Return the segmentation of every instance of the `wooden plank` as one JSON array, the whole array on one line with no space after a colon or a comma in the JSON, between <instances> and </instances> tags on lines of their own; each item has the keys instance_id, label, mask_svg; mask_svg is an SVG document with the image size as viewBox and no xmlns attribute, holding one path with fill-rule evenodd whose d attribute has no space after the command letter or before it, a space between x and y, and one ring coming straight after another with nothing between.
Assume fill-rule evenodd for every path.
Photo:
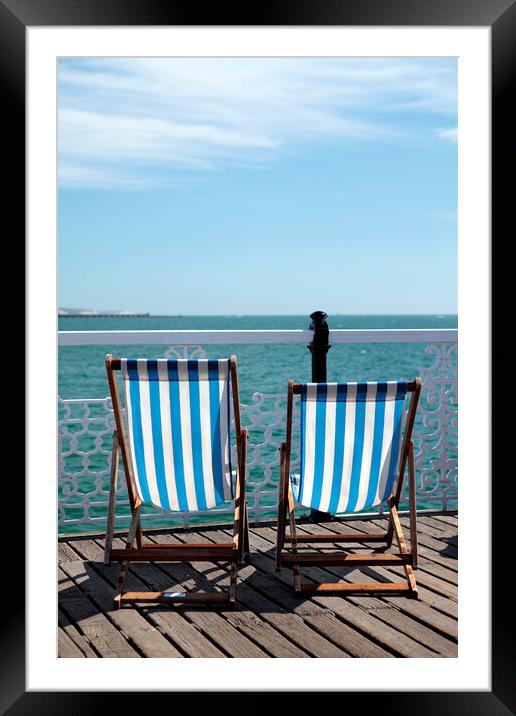
<instances>
[{"instance_id":1,"label":"wooden plank","mask_svg":"<svg viewBox=\"0 0 516 716\"><path fill-rule=\"evenodd\" d=\"M417 572L417 579L418 585L427 587L431 590L444 595L452 599L457 600L457 576L455 572L444 567L434 566L434 564L425 564L425 560L420 560L419 566ZM401 571L394 565L389 565L391 570L394 574L399 575ZM325 529L331 525L333 527L334 522L327 525L317 525L318 528ZM304 525L303 527L311 531L312 525ZM364 530L364 523L361 523L360 529ZM347 529L351 529L348 525Z\"/></svg>"},{"instance_id":2,"label":"wooden plank","mask_svg":"<svg viewBox=\"0 0 516 716\"><path fill-rule=\"evenodd\" d=\"M275 630L286 638L306 654L313 657L322 658L339 658L348 657L349 653L342 645L343 640L338 629L332 629L331 633L323 629L319 630L315 629L303 618L286 610L276 603L246 584L242 590L244 603L252 609L259 609L262 616L271 626ZM287 656L286 652L280 656Z\"/></svg>"},{"instance_id":3,"label":"wooden plank","mask_svg":"<svg viewBox=\"0 0 516 716\"><path fill-rule=\"evenodd\" d=\"M382 647L348 624L344 623L331 611L326 610L324 613L306 616L305 621L314 629L325 635L330 633L335 643L347 652L350 656L358 658L392 658L393 654Z\"/></svg>"},{"instance_id":4,"label":"wooden plank","mask_svg":"<svg viewBox=\"0 0 516 716\"><path fill-rule=\"evenodd\" d=\"M220 615L206 609L193 612L188 616L192 621L203 633L208 635L217 645L220 648L233 658L262 658L267 657L266 652L237 629L227 620Z\"/></svg>"},{"instance_id":5,"label":"wooden plank","mask_svg":"<svg viewBox=\"0 0 516 716\"><path fill-rule=\"evenodd\" d=\"M420 538L418 538L419 548L418 547L419 555L418 575L420 570L424 571L439 577L445 581L449 581L453 584L457 584L457 560L445 557L424 547ZM351 529L360 531L361 533L366 534L367 527L367 523L363 522L354 522ZM362 544L367 544L367 540L362 540ZM430 553L431 560L426 559Z\"/></svg>"},{"instance_id":6,"label":"wooden plank","mask_svg":"<svg viewBox=\"0 0 516 716\"><path fill-rule=\"evenodd\" d=\"M153 621L158 627L186 656L194 658L225 658L226 654L216 645L214 644L181 614L169 607L142 607L142 612L148 619Z\"/></svg>"},{"instance_id":7,"label":"wooden plank","mask_svg":"<svg viewBox=\"0 0 516 716\"><path fill-rule=\"evenodd\" d=\"M280 604L288 612L301 613L300 608L303 607L304 613L320 613L322 609L308 600L301 600L294 592L292 587L293 583L290 570L284 570L276 573L275 562L267 562L267 568L263 568L262 560L264 555L257 553L254 538L254 528L251 532L251 543L254 549L251 565L253 569L249 572L245 572L245 583L268 598ZM271 543L267 542L267 560L273 560L275 553L271 548ZM206 531L197 533L209 539L217 536L211 529ZM273 540L276 533L271 531ZM280 574L284 579L277 579Z\"/></svg>"},{"instance_id":8,"label":"wooden plank","mask_svg":"<svg viewBox=\"0 0 516 716\"><path fill-rule=\"evenodd\" d=\"M458 597L456 585L449 583L422 570L418 569L417 576L418 585L423 586L454 601L457 601ZM388 570L399 576L402 573L398 567L392 566Z\"/></svg>"},{"instance_id":9,"label":"wooden plank","mask_svg":"<svg viewBox=\"0 0 516 716\"><path fill-rule=\"evenodd\" d=\"M279 615L279 630L277 616L278 606L257 594L244 583L238 586L238 607L236 611L230 610L221 612L226 619L255 642L272 656L282 658L307 657L308 653L297 646L286 637L293 636L299 640L299 622L304 626L301 620L296 617L289 622L295 621L290 629L288 623L285 628ZM208 575L212 581L217 581L226 576L225 571L219 566L209 562L196 562L194 566L181 565L181 569L186 572L190 570L195 573L197 582ZM178 538L169 535L164 535L155 538L171 543ZM199 536L203 543L210 544L206 538ZM273 619L268 619L269 612L274 614ZM301 634L301 641L304 645L303 638L307 634Z\"/></svg>"},{"instance_id":10,"label":"wooden plank","mask_svg":"<svg viewBox=\"0 0 516 716\"><path fill-rule=\"evenodd\" d=\"M69 636L65 630L59 627L58 630L58 658L85 658L85 654L81 650Z\"/></svg>"},{"instance_id":11,"label":"wooden plank","mask_svg":"<svg viewBox=\"0 0 516 716\"><path fill-rule=\"evenodd\" d=\"M233 649L230 635L236 633L262 652L262 656L286 657L327 656L385 657L396 656L455 656L457 647L457 602L442 592L455 586L456 574L454 535L447 535L448 526L443 522L444 530L427 519L423 527L441 531L441 539L419 530L420 566L418 573L420 601L397 596L331 596L327 593L313 595L311 599L301 598L292 590L292 574L288 568L277 573L275 569L275 530L269 527L257 528L251 532L252 562L240 570L237 610L183 605L176 608L161 605L125 607L118 614L138 614L182 656L204 656L204 649L219 657L237 652L240 657L248 653L248 644L241 651ZM210 557L199 562L149 565L143 562L131 566L128 578L128 590L161 588L195 590L208 587L220 595L229 582L228 564L217 565ZM119 566L104 568L102 564L102 541L72 539L60 542L59 561L75 563L88 558L90 567L104 583L111 598ZM344 577L344 585L367 575L379 585L398 580L403 567L375 565L371 567L351 565L345 566L303 567L309 581ZM162 541L181 550L183 545L198 541L198 546L209 544L215 550L231 537L229 523L226 529L200 528L201 534L176 530L167 536L155 531L149 549L159 550L155 541ZM361 521L334 521L324 525L301 526L299 537L321 529L338 535L338 529L357 535L357 545L366 543ZM60 637L64 650L74 654L83 653L80 642L94 654L84 633L68 622L67 627L60 625L65 635ZM119 632L138 654L144 651L120 625ZM227 624L219 630L213 626L213 612ZM428 588L421 585L420 577L437 580ZM384 530L386 518L378 518L374 523ZM113 612L106 602L105 616L111 621ZM318 539L313 545L323 548L326 544ZM203 614L196 624L192 620L194 614ZM135 574L140 569L145 573L143 580ZM376 526L366 521L368 530ZM89 601L100 598L92 593ZM68 618L64 611L61 620ZM434 591L440 585L441 592Z\"/></svg>"},{"instance_id":12,"label":"wooden plank","mask_svg":"<svg viewBox=\"0 0 516 716\"><path fill-rule=\"evenodd\" d=\"M69 543L60 541L58 543L58 563L69 561L74 561L79 558L77 554L73 549Z\"/></svg>"},{"instance_id":13,"label":"wooden plank","mask_svg":"<svg viewBox=\"0 0 516 716\"><path fill-rule=\"evenodd\" d=\"M443 522L447 524L455 526L456 529L458 529L458 514L449 514L445 515L433 515L432 518L435 522Z\"/></svg>"},{"instance_id":14,"label":"wooden plank","mask_svg":"<svg viewBox=\"0 0 516 716\"><path fill-rule=\"evenodd\" d=\"M457 613L457 606L456 602L448 598L444 599L433 591L427 589L419 581L419 595L422 600L433 607L435 607L449 616L456 617ZM399 577L401 571L396 571L392 569L385 569L379 566L373 568L363 567L362 572L376 579L384 581L393 581L393 577ZM302 529L312 531L326 529L326 525L319 525L305 524ZM341 574L335 572L329 568L332 573ZM425 576L422 582L426 582Z\"/></svg>"},{"instance_id":15,"label":"wooden plank","mask_svg":"<svg viewBox=\"0 0 516 716\"><path fill-rule=\"evenodd\" d=\"M173 657L182 657L181 652L176 648L158 631L156 627L135 610L127 609L115 609L113 605L113 588L106 580L101 577L89 562L76 562L63 563L62 569L102 611L123 635L143 656L160 658Z\"/></svg>"},{"instance_id":16,"label":"wooden plank","mask_svg":"<svg viewBox=\"0 0 516 716\"><path fill-rule=\"evenodd\" d=\"M423 587L419 584L419 597L431 609L427 609L426 617L427 621L431 624L435 622L441 623L440 615L434 613L434 608L438 609L449 616L457 618L457 606L456 602L449 599L444 599ZM401 574L401 570L394 572L376 565L374 568L362 568L363 573L378 580L388 582L392 582L394 574L398 575ZM414 613L413 600L400 599L396 601L400 609L412 615ZM303 529L311 532L327 528L320 525L305 524ZM341 577L341 574L330 568L329 571L333 574ZM351 578L352 575L348 574L346 578ZM424 610L420 609L420 613Z\"/></svg>"},{"instance_id":17,"label":"wooden plank","mask_svg":"<svg viewBox=\"0 0 516 716\"><path fill-rule=\"evenodd\" d=\"M419 606L419 613L421 616L421 611L425 612L425 605L407 599L399 598L386 599L393 605L402 603L404 606L410 604L415 604ZM390 610L385 610L382 601L375 599L370 599L366 605L368 610L376 606L378 611L371 611L376 617L380 612L379 607L383 607L382 616L386 613L391 614ZM423 635L426 639L429 634L425 631L420 629L416 621L412 621L409 626L414 634ZM452 652L454 647L450 647L447 642L439 643L440 647L445 651ZM363 605L364 601L363 597L354 599L350 598L357 606ZM441 615L437 614L431 614L434 621L441 622L442 628L442 622ZM446 623L445 629L452 632L450 623ZM410 645L405 642L402 648L410 649ZM430 640L430 645L435 645L435 641L432 636ZM320 527L319 525L311 525L310 528L316 529ZM426 606L426 612L433 612ZM391 643L392 648L395 648L395 644ZM395 614L394 619L397 620L398 618ZM428 618L428 613L424 615ZM261 532L265 530L262 527ZM375 571L379 569L375 567Z\"/></svg>"},{"instance_id":18,"label":"wooden plank","mask_svg":"<svg viewBox=\"0 0 516 716\"><path fill-rule=\"evenodd\" d=\"M437 633L432 629L413 619L397 610L388 610L380 608L373 612L376 617L401 632L408 635L420 643L434 651L438 656L456 658L458 654L457 651L457 644L453 641Z\"/></svg>"},{"instance_id":19,"label":"wooden plank","mask_svg":"<svg viewBox=\"0 0 516 716\"><path fill-rule=\"evenodd\" d=\"M354 602L358 606L365 606L370 614L375 616L390 626L422 644L438 654L445 656L456 656L456 645L445 637L438 634L435 634L433 630L399 612L396 608L394 611L385 608L384 602L378 599L368 599L365 604L363 597L355 599L350 597L350 601ZM415 603L410 600L390 598L392 605L399 602L408 603ZM353 588L353 584L342 585L346 590L346 587ZM391 586L386 584L384 586L388 588ZM408 647L413 649L413 644ZM314 525L314 530L318 527Z\"/></svg>"},{"instance_id":20,"label":"wooden plank","mask_svg":"<svg viewBox=\"0 0 516 716\"><path fill-rule=\"evenodd\" d=\"M451 546L457 548L457 543L458 541L456 531L455 531L448 536L434 526L424 523L420 520L419 529L421 533L427 534L437 539L442 542L446 543L447 546ZM401 517L401 522L403 526L408 526L408 519L405 517Z\"/></svg>"},{"instance_id":21,"label":"wooden plank","mask_svg":"<svg viewBox=\"0 0 516 716\"><path fill-rule=\"evenodd\" d=\"M455 571L458 571L457 550L455 546L451 546L425 534L418 532L418 548L421 555L425 549L424 556L434 563L441 564ZM362 523L353 521L353 527L362 531Z\"/></svg>"},{"instance_id":22,"label":"wooden plank","mask_svg":"<svg viewBox=\"0 0 516 716\"><path fill-rule=\"evenodd\" d=\"M253 565L246 565L240 572L244 581L238 588L238 600L239 608L243 605L250 609L254 619L257 614L286 637L302 647L310 656L325 657L340 657L347 656L305 624L301 618L282 609L275 603L252 588L250 578L255 570ZM221 568L214 572L214 563L195 563L195 569L209 573L212 578L217 579L223 573ZM194 537L210 542L205 535L201 534ZM229 619L238 613L234 612L227 615ZM291 650L290 646L287 652L281 655L286 657Z\"/></svg>"},{"instance_id":23,"label":"wooden plank","mask_svg":"<svg viewBox=\"0 0 516 716\"><path fill-rule=\"evenodd\" d=\"M188 610L185 604L182 613L185 618L195 626L229 656L258 658L266 656L265 652L247 638L236 629L216 611L209 607L204 608L200 606ZM162 564L158 565L139 563L130 566L130 569L151 587L176 591L191 591L192 585L176 581L177 567L173 565ZM169 584L172 578L173 584Z\"/></svg>"},{"instance_id":24,"label":"wooden plank","mask_svg":"<svg viewBox=\"0 0 516 716\"><path fill-rule=\"evenodd\" d=\"M451 523L445 523L428 516L420 515L418 518L418 522L422 525L432 528L432 530L441 531L443 534L443 536L457 536L457 523L449 524Z\"/></svg>"},{"instance_id":25,"label":"wooden plank","mask_svg":"<svg viewBox=\"0 0 516 716\"><path fill-rule=\"evenodd\" d=\"M309 658L308 654L284 636L281 630L260 618L248 619L239 624L239 629L268 653L271 657L280 658Z\"/></svg>"},{"instance_id":26,"label":"wooden plank","mask_svg":"<svg viewBox=\"0 0 516 716\"><path fill-rule=\"evenodd\" d=\"M72 623L76 625L101 657L125 657L130 658L139 657L137 652L113 625L83 593L79 587L58 567L59 591L59 604ZM68 565L74 563L68 561Z\"/></svg>"},{"instance_id":27,"label":"wooden plank","mask_svg":"<svg viewBox=\"0 0 516 716\"><path fill-rule=\"evenodd\" d=\"M197 658L202 657L206 658L225 657L224 653L203 636L194 626L174 609L159 607L148 608L144 607L138 610L150 623L157 627L160 631L173 645L177 650L179 654ZM100 572L113 588L116 583L118 566L105 566L102 561L103 557L103 546L92 540L84 540L73 544L75 548L81 553L84 558L90 560L95 569ZM137 578L134 574L130 573L129 581L134 587L144 590L148 588L148 584ZM134 610L121 608L120 613L125 613Z\"/></svg>"},{"instance_id":28,"label":"wooden plank","mask_svg":"<svg viewBox=\"0 0 516 716\"><path fill-rule=\"evenodd\" d=\"M405 633L399 631L387 622L380 620L376 614L367 611L339 597L321 596L315 596L314 601L334 613L353 628L360 631L373 641L388 649L398 656L417 658L425 658L439 656L434 652ZM397 611L393 609L389 614Z\"/></svg>"},{"instance_id":29,"label":"wooden plank","mask_svg":"<svg viewBox=\"0 0 516 716\"><path fill-rule=\"evenodd\" d=\"M432 574L440 579L453 585L457 590L458 580L458 575L457 571L451 570L440 564L434 562L430 562L425 559L421 559L421 552L419 558L418 575L420 569L422 573Z\"/></svg>"},{"instance_id":30,"label":"wooden plank","mask_svg":"<svg viewBox=\"0 0 516 716\"><path fill-rule=\"evenodd\" d=\"M246 605L255 611L275 628L298 645L310 655L316 657L344 657L349 656L333 642L340 635L334 628L330 634L322 636L289 609L282 608L272 594L279 588L290 598L291 590L279 585L275 579L269 579L263 587L262 591L256 591L256 579L264 576L257 573L253 564L248 564L241 571L244 581L238 588L238 602ZM210 531L205 534L201 533L196 534L195 539L203 538L209 541L208 533L213 538L218 538L219 532ZM206 564L205 568L213 571L213 565ZM195 567L198 569L202 566L197 562ZM299 600L295 598L296 606ZM316 610L321 613L320 607Z\"/></svg>"},{"instance_id":31,"label":"wooden plank","mask_svg":"<svg viewBox=\"0 0 516 716\"><path fill-rule=\"evenodd\" d=\"M334 629L332 634L335 638L330 641L309 626L297 615L282 608L276 603L268 598L270 591L270 585L265 587L266 597L253 589L253 580L255 569L253 565L246 565L241 571L244 581L238 588L238 605L242 604L254 612L259 613L260 617L268 623L281 634L285 635L287 644L289 639L311 656L318 657L341 657L349 656L333 643L339 636L339 629ZM195 563L196 569L206 570L216 579L219 573L213 573L213 564ZM272 655L287 657L292 649L292 644L286 649L283 641L283 653ZM267 650L271 649L271 644L262 644ZM227 615L229 619L234 618L234 612ZM209 539L205 535L199 534L199 538ZM277 587L276 583L272 579L272 586Z\"/></svg>"},{"instance_id":32,"label":"wooden plank","mask_svg":"<svg viewBox=\"0 0 516 716\"><path fill-rule=\"evenodd\" d=\"M400 600L393 597L383 597L390 603L402 612L429 626L435 631L451 639L456 642L458 641L458 624L457 620L441 613L430 605L419 600L403 600L400 604Z\"/></svg>"},{"instance_id":33,"label":"wooden plank","mask_svg":"<svg viewBox=\"0 0 516 716\"><path fill-rule=\"evenodd\" d=\"M66 614L58 607L58 628L64 631L71 640L79 649L85 657L92 658L97 658L97 654L93 649L84 635L81 634L69 620Z\"/></svg>"},{"instance_id":34,"label":"wooden plank","mask_svg":"<svg viewBox=\"0 0 516 716\"><path fill-rule=\"evenodd\" d=\"M400 634L397 630L382 623L376 616L340 597L325 597L315 596L308 602L301 600L293 594L291 586L288 592L291 599L287 598L282 600L286 607L303 616L304 620L311 624L311 617L325 613L329 609L348 625L370 641L398 656L416 656L427 657L436 656L435 652L431 650L404 634ZM270 544L266 542L266 553L253 554L253 564L275 575L275 580L284 584L291 585L291 579L287 579L284 571L275 573ZM269 528L255 528L251 532L251 544L255 547L255 532L263 533L267 530L274 536L274 531ZM325 574L321 570L315 573L315 578L320 580ZM255 582L254 588L260 588Z\"/></svg>"},{"instance_id":35,"label":"wooden plank","mask_svg":"<svg viewBox=\"0 0 516 716\"><path fill-rule=\"evenodd\" d=\"M433 611L435 610L456 620L458 613L458 605L456 601L429 590L419 584L418 587L418 593L419 597L418 601L401 599L397 601L397 605L400 610L405 611L410 608L415 604L423 604L431 608L427 618L434 619ZM362 568L363 573L379 580L388 581L392 581L394 575L387 568L379 567L375 567L374 569Z\"/></svg>"},{"instance_id":36,"label":"wooden plank","mask_svg":"<svg viewBox=\"0 0 516 716\"><path fill-rule=\"evenodd\" d=\"M431 569L435 566L445 567L448 570L457 573L458 571L458 563L457 559L450 558L438 553L424 545L420 539L418 539L418 552L420 563L424 566L425 570Z\"/></svg>"},{"instance_id":37,"label":"wooden plank","mask_svg":"<svg viewBox=\"0 0 516 716\"><path fill-rule=\"evenodd\" d=\"M427 657L437 656L434 652L404 634L400 634L397 630L382 622L375 615L370 613L359 606L352 604L350 600L332 596L314 596L310 601L311 606L318 608L318 613L325 613L326 610L330 610L350 627L370 641L398 656ZM262 567L266 567L266 562L273 562L264 554L255 555L254 562L258 562ZM253 544L253 531L259 531L262 535L267 528L254 528L251 534L251 540ZM281 571L277 576L278 580L284 581L284 575ZM298 598L298 611L302 611L305 607L304 603L299 604ZM313 609L311 615L303 618L310 623L313 613ZM318 573L315 578L320 579L322 575Z\"/></svg>"}]
</instances>

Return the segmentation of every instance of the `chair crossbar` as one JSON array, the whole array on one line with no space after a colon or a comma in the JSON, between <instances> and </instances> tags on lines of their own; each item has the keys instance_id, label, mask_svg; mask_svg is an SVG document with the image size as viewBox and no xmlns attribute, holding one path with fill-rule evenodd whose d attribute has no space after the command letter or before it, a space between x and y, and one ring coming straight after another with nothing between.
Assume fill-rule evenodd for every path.
<instances>
[{"instance_id":1,"label":"chair crossbar","mask_svg":"<svg viewBox=\"0 0 516 716\"><path fill-rule=\"evenodd\" d=\"M382 543L387 541L387 533L382 533L362 535L354 534L329 534L305 535L300 535L296 536L295 540L297 544L304 543L344 543L349 542L353 543L372 542L378 542ZM291 543L294 538L287 534L284 541L287 543Z\"/></svg>"},{"instance_id":2,"label":"chair crossbar","mask_svg":"<svg viewBox=\"0 0 516 716\"><path fill-rule=\"evenodd\" d=\"M146 543L141 546L145 549L156 549L160 550L164 549L173 550L190 549L192 548L201 549L207 552L211 550L226 549L226 548L233 549L233 543L212 543L208 544L202 543L182 543L174 544L168 543L164 544L150 543Z\"/></svg>"},{"instance_id":3,"label":"chair crossbar","mask_svg":"<svg viewBox=\"0 0 516 716\"><path fill-rule=\"evenodd\" d=\"M231 546L225 549L219 548L215 550L197 549L166 549L162 548L158 549L113 549L111 552L111 561L146 561L179 562L197 560L220 561L236 561L238 558L238 552Z\"/></svg>"},{"instance_id":4,"label":"chair crossbar","mask_svg":"<svg viewBox=\"0 0 516 716\"><path fill-rule=\"evenodd\" d=\"M398 583L304 583L301 584L301 593L317 594L338 593L344 592L348 594L377 593L384 595L396 594L400 592L412 592L410 586L403 582Z\"/></svg>"},{"instance_id":5,"label":"chair crossbar","mask_svg":"<svg viewBox=\"0 0 516 716\"><path fill-rule=\"evenodd\" d=\"M283 552L281 556L281 565L288 566L294 565L301 566L348 566L353 567L374 565L383 566L402 566L412 561L412 554L395 554L381 553L377 554L371 553L366 554L318 553L287 553Z\"/></svg>"},{"instance_id":6,"label":"chair crossbar","mask_svg":"<svg viewBox=\"0 0 516 716\"><path fill-rule=\"evenodd\" d=\"M119 596L117 600L120 603L163 603L167 604L176 603L198 604L213 603L221 604L230 602L230 594L226 592L206 593L208 592L133 592L127 591Z\"/></svg>"}]
</instances>

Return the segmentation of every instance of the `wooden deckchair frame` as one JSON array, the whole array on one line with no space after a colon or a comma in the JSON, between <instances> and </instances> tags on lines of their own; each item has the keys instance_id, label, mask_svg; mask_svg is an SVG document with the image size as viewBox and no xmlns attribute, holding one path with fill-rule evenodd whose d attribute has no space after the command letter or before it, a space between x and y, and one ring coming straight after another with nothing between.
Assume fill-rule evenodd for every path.
<instances>
[{"instance_id":1,"label":"wooden deckchair frame","mask_svg":"<svg viewBox=\"0 0 516 716\"><path fill-rule=\"evenodd\" d=\"M360 594L366 593L401 594L413 598L418 596L414 572L417 567L417 530L414 449L412 433L421 390L421 380L419 376L407 386L411 396L400 453L398 475L391 495L388 500L390 515L387 532L365 535L333 533L301 536L296 534L294 501L290 475L292 428L293 396L301 393L301 385L288 381L286 440L280 446L280 482L279 487L276 568L287 567L293 570L295 592L302 594L327 593ZM387 583L302 583L299 569L304 566L348 566L352 567L369 566L403 566L407 582ZM361 542L385 545L389 549L395 535L399 550L397 554L382 552L364 554L337 552L299 552L299 545L331 543L356 543ZM406 545L398 513L406 466L409 474L410 551ZM288 515L291 533L286 533ZM290 549L285 549L286 542L290 545Z\"/></svg>"},{"instance_id":2,"label":"wooden deckchair frame","mask_svg":"<svg viewBox=\"0 0 516 716\"><path fill-rule=\"evenodd\" d=\"M115 607L119 608L125 603L186 603L235 604L238 568L249 551L249 535L247 501L245 497L246 475L246 463L248 431L241 427L239 394L236 356L232 355L229 361L237 447L237 473L233 535L231 541L225 543L207 544L203 543L171 544L145 543L140 521L140 512L143 502L138 496L123 417L116 372L121 370L121 360L108 353L105 363L116 424L113 436L107 526L104 557L104 563L120 562L121 566L114 597ZM140 592L124 591L129 563L142 562L186 562L205 561L231 563L229 591L224 592ZM125 549L114 549L112 545L114 531L119 457L121 457L123 465L132 516Z\"/></svg>"}]
</instances>

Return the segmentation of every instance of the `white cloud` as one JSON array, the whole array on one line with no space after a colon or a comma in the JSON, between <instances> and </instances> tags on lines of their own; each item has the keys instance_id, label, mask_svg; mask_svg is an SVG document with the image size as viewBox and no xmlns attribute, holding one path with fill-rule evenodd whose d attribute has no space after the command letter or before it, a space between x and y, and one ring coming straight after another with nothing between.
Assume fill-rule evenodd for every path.
<instances>
[{"instance_id":1,"label":"white cloud","mask_svg":"<svg viewBox=\"0 0 516 716\"><path fill-rule=\"evenodd\" d=\"M440 139L444 139L453 142L458 142L458 127L453 127L455 128L450 128L438 130L437 135Z\"/></svg>"},{"instance_id":2,"label":"white cloud","mask_svg":"<svg viewBox=\"0 0 516 716\"><path fill-rule=\"evenodd\" d=\"M157 172L178 172L213 169L230 164L260 165L272 160L295 143L341 139L398 140L410 131L402 122L407 113L424 112L455 119L456 105L456 66L448 61L435 60L351 59L241 59L122 58L105 60L61 60L59 68L59 155L61 184L81 185L81 174L86 185L112 186L130 186L140 182L151 183Z\"/></svg>"}]
</instances>

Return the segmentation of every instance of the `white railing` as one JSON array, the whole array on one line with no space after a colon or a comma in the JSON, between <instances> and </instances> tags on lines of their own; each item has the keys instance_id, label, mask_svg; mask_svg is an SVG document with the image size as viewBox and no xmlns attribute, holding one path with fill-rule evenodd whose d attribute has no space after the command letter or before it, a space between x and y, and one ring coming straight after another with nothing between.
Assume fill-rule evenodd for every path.
<instances>
[{"instance_id":1,"label":"white railing","mask_svg":"<svg viewBox=\"0 0 516 716\"><path fill-rule=\"evenodd\" d=\"M312 340L313 330L290 329L286 330L143 330L134 331L126 330L102 331L59 331L59 346L100 345L156 345L185 346L239 344L303 344ZM329 340L331 344L346 343L397 343L401 342L436 343L457 343L457 329L374 329L358 330L338 329L330 331Z\"/></svg>"},{"instance_id":2,"label":"white railing","mask_svg":"<svg viewBox=\"0 0 516 716\"><path fill-rule=\"evenodd\" d=\"M382 330L330 330L329 344L402 343L424 343L429 365L419 367L423 387L414 436L416 457L418 509L456 509L457 502L457 329L421 329L407 330ZM90 399L59 399L59 529L104 529L107 503L111 438L114 422L110 397ZM145 331L64 331L59 333L59 346L106 346L110 350L123 345L147 345L166 346L165 357L206 357L203 346L231 344L309 344L314 334L309 330ZM256 522L274 516L277 498L279 456L277 448L285 433L286 395L255 392L249 403L241 406L242 422L249 430L248 467L249 471L248 492L250 519ZM123 477L120 482L117 520L121 527L127 525L128 503ZM160 510L149 510L144 519L146 523L158 525L165 515ZM230 512L229 507L210 511L210 515L222 516ZM174 517L188 524L188 515L174 513ZM294 412L294 431L298 425L298 414ZM293 466L295 470L297 458L295 453Z\"/></svg>"}]
</instances>

